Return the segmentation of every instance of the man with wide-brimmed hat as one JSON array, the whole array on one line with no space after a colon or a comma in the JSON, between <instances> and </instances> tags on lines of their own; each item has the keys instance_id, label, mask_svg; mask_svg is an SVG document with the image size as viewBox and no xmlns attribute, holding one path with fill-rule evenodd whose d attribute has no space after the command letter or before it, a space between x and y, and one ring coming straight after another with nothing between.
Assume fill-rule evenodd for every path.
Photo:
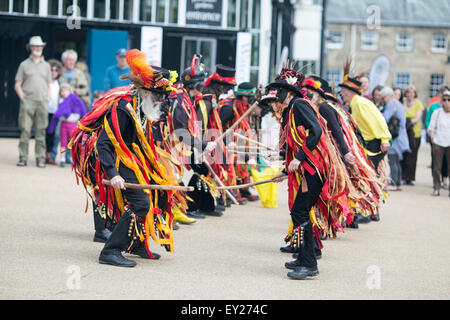
<instances>
[{"instance_id":1,"label":"man with wide-brimmed hat","mask_svg":"<svg viewBox=\"0 0 450 320\"><path fill-rule=\"evenodd\" d=\"M42 55L45 45L40 36L32 36L26 46L31 56L21 63L17 72L15 80L15 90L20 100L20 106L18 123L20 128L19 159L17 166L26 166L28 159L28 149L31 130L34 124L35 134L35 149L36 165L40 168L45 168L46 136L46 130L48 123L48 103L50 94L51 72L50 65L45 60Z\"/></svg>"},{"instance_id":2,"label":"man with wide-brimmed hat","mask_svg":"<svg viewBox=\"0 0 450 320\"><path fill-rule=\"evenodd\" d=\"M149 237L173 253L173 216L171 209L175 201L173 191L163 190L146 190L125 188L125 182L138 184L179 185L173 176L159 160L153 139L151 127L153 121L158 121L161 112L160 107L172 85L167 70L148 66L146 54L136 49L131 49L126 56L132 74L125 74L120 78L130 80L133 85L121 87L106 92L104 96L95 102L92 110L79 121L78 127L73 133L70 145L74 162L74 171L83 182L89 193L109 219L116 224L99 257L99 263L125 267L134 267L137 263L122 256L123 251L148 259L158 259L159 255L149 250ZM111 186L103 184L103 179L110 180Z\"/></svg>"}]
</instances>

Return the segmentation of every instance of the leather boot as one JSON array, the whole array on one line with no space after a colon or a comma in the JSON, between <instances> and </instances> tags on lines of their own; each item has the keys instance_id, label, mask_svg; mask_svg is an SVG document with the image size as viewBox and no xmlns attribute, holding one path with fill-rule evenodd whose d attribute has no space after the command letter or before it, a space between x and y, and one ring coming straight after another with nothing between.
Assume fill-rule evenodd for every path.
<instances>
[{"instance_id":1,"label":"leather boot","mask_svg":"<svg viewBox=\"0 0 450 320\"><path fill-rule=\"evenodd\" d=\"M125 267L134 267L137 263L122 256L121 252L126 250L130 243L130 239L128 236L128 229L132 220L131 215L131 211L127 210L122 216L110 236L106 242L104 247L100 254L99 259L99 263L104 264L108 264L116 266Z\"/></svg>"},{"instance_id":2,"label":"leather boot","mask_svg":"<svg viewBox=\"0 0 450 320\"><path fill-rule=\"evenodd\" d=\"M99 212L99 207L93 201L93 212L94 222L95 232L93 240L94 242L105 243L111 235L111 231L106 228L105 229L105 225L104 221Z\"/></svg>"}]
</instances>

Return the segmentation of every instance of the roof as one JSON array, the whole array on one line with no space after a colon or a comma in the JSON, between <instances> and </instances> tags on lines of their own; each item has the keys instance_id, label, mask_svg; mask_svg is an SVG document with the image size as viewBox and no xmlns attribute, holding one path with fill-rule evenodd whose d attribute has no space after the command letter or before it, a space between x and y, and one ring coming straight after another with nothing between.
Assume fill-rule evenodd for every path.
<instances>
[{"instance_id":1,"label":"roof","mask_svg":"<svg viewBox=\"0 0 450 320\"><path fill-rule=\"evenodd\" d=\"M381 19L381 25L415 26L418 27L445 27L450 28L450 1L446 0L398 0L394 1L390 0L327 0L327 23L340 23L365 24L370 21L379 14Z\"/></svg>"}]
</instances>

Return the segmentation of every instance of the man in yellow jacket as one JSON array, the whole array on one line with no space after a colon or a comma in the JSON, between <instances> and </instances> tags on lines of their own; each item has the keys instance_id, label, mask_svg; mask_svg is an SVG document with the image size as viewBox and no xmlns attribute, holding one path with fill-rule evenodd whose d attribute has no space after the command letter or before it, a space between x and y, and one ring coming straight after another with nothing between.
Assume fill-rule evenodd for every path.
<instances>
[{"instance_id":1,"label":"man in yellow jacket","mask_svg":"<svg viewBox=\"0 0 450 320\"><path fill-rule=\"evenodd\" d=\"M369 100L361 96L361 82L355 79L345 76L343 83L339 84L341 88L340 94L345 104L349 106L358 128L365 142L365 148L374 154L369 156L369 157L376 171L380 162L384 157L390 147L391 134L390 133L386 122L383 116L377 107Z\"/></svg>"},{"instance_id":2,"label":"man in yellow jacket","mask_svg":"<svg viewBox=\"0 0 450 320\"><path fill-rule=\"evenodd\" d=\"M340 95L345 104L349 107L353 117L365 143L365 147L370 153L368 157L377 172L379 164L383 159L390 148L390 141L392 137L389 130L385 119L377 107L369 100L361 96L361 82L354 78L348 77L347 74L344 78L343 83L339 84L341 88ZM357 220L360 223L369 223L370 219L362 217L359 213ZM379 220L378 212L375 217L370 217L375 221Z\"/></svg>"}]
</instances>

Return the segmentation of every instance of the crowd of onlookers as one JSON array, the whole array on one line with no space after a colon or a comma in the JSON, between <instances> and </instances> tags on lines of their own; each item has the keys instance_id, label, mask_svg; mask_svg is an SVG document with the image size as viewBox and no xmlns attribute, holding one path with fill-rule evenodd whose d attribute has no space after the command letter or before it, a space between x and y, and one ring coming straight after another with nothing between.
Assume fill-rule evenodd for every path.
<instances>
[{"instance_id":1,"label":"crowd of onlookers","mask_svg":"<svg viewBox=\"0 0 450 320\"><path fill-rule=\"evenodd\" d=\"M398 123L398 128L393 136L391 148L388 152L388 161L390 168L390 182L388 190L400 192L402 184L413 185L416 178L417 157L423 134L431 147L431 167L433 179L433 196L438 196L441 189L449 189L448 174L448 168L450 164L450 88L446 85L441 86L437 96L432 97L426 107L419 99L415 88L412 84L403 90L399 88L392 88L385 86L376 86L370 93L369 89L369 81L367 76L362 76L361 81L363 89L362 95L373 102L383 114L388 124L395 118Z\"/></svg>"},{"instance_id":2,"label":"crowd of onlookers","mask_svg":"<svg viewBox=\"0 0 450 320\"><path fill-rule=\"evenodd\" d=\"M41 168L45 168L46 164L56 165L57 154L60 154L59 164L62 168L67 163L71 163L71 157L70 152L60 153L66 150L70 135L79 119L92 108L92 103L102 96L103 92L116 87L129 84L129 82L119 80L119 75L130 72L125 59L126 49L119 49L116 54L117 64L111 66L106 70L104 82L104 91L97 90L91 95L91 77L86 63L78 60L78 55L76 51L69 49L63 52L61 56L61 61L54 59L46 61L43 55L43 50L46 44L39 36L33 36L25 48L30 52L30 56L19 65L15 80L15 90L20 100L20 107L18 121L20 131L19 152L19 160L16 166L27 166L29 143L32 128L34 128L36 165Z\"/></svg>"}]
</instances>

